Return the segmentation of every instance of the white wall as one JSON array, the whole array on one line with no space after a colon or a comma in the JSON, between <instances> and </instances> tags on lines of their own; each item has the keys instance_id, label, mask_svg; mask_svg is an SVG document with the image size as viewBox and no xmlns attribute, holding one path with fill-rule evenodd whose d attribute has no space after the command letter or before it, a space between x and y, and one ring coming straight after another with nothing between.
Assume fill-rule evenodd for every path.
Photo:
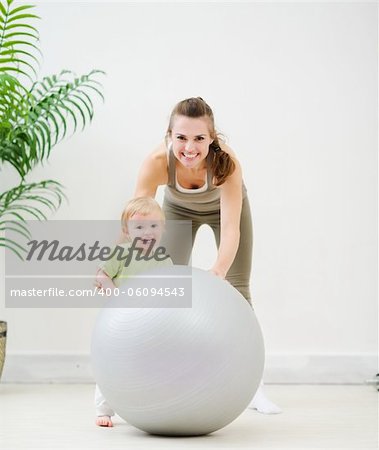
<instances>
[{"instance_id":1,"label":"white wall","mask_svg":"<svg viewBox=\"0 0 379 450\"><path fill-rule=\"evenodd\" d=\"M106 102L97 104L96 116L91 127L69 139L55 149L48 165L33 174L33 179L54 178L64 183L70 202L55 215L55 219L117 219L125 201L132 196L138 168L144 156L163 138L170 110L177 101L189 96L201 96L213 107L217 124L242 162L245 182L251 199L254 224L254 264L252 282L255 309L264 331L269 369L277 373L289 361L319 355L326 367L336 356L346 358L342 371L351 370L349 357L361 360L365 372L373 371L377 346L377 5L373 3L112 3L39 3L41 42L44 58L41 76L68 68L82 74L97 67L107 72L104 82ZM34 354L87 354L96 310L5 309L2 305L0 313L9 323L8 356ZM202 230L194 257L194 264L207 269L215 253L207 230ZM1 187L9 186L14 177L6 170L1 176Z\"/></svg>"}]
</instances>

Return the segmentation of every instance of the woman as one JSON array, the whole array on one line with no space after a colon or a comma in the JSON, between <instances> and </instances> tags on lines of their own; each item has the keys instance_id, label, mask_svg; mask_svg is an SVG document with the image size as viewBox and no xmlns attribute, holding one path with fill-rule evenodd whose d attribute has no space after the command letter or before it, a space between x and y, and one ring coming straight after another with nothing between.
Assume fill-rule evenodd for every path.
<instances>
[{"instance_id":1,"label":"woman","mask_svg":"<svg viewBox=\"0 0 379 450\"><path fill-rule=\"evenodd\" d=\"M167 221L192 221L192 236L188 239L185 227L176 227L175 232L170 235L171 246L167 246L169 253L175 264L188 264L191 255L192 247L197 231L202 224L208 224L213 229L218 249L217 259L211 269L214 274L229 281L251 305L250 282L252 251L252 224L249 203L240 165L232 149L219 139L215 129L213 111L201 97L184 99L177 104L171 114L165 140L143 163L138 178L135 196L155 196L158 186L166 185L163 208ZM260 387L250 407L264 413L277 413L281 410L265 398Z\"/></svg>"}]
</instances>

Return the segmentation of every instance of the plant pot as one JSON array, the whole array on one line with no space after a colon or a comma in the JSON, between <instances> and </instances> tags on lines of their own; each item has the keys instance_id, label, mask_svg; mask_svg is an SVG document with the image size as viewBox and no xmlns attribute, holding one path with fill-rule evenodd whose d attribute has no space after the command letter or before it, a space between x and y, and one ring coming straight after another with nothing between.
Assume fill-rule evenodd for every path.
<instances>
[{"instance_id":1,"label":"plant pot","mask_svg":"<svg viewBox=\"0 0 379 450\"><path fill-rule=\"evenodd\" d=\"M0 321L0 378L1 380L1 376L5 359L6 349L6 344L7 326L7 322L3 321Z\"/></svg>"}]
</instances>

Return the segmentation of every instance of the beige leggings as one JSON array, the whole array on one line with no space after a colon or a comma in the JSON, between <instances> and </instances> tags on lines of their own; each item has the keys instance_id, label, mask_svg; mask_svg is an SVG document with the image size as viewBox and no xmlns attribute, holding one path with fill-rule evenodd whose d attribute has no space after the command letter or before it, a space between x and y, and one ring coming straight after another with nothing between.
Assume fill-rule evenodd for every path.
<instances>
[{"instance_id":1,"label":"beige leggings","mask_svg":"<svg viewBox=\"0 0 379 450\"><path fill-rule=\"evenodd\" d=\"M192 247L198 230L201 225L206 224L210 226L214 232L217 248L219 247L220 241L220 211L198 212L172 203L164 199L163 206L163 210L168 221L192 221L192 240L188 238L189 234L185 227L177 226L173 232L167 233L167 236L162 243L165 245L174 263L186 265L189 263L192 251ZM226 278L244 297L251 305L250 282L250 278L252 263L252 255L253 239L252 222L248 198L244 197L242 207L240 225L240 240L238 250L233 263L227 274Z\"/></svg>"}]
</instances>

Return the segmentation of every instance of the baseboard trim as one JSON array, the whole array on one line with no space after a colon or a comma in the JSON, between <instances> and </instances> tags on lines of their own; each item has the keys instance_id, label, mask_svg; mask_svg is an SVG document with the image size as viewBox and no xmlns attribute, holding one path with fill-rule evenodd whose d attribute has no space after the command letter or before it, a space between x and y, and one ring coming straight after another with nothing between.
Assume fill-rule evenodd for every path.
<instances>
[{"instance_id":1,"label":"baseboard trim","mask_svg":"<svg viewBox=\"0 0 379 450\"><path fill-rule=\"evenodd\" d=\"M89 355L61 354L6 354L1 383L86 383L93 382L93 377Z\"/></svg>"},{"instance_id":2,"label":"baseboard trim","mask_svg":"<svg viewBox=\"0 0 379 450\"><path fill-rule=\"evenodd\" d=\"M266 384L363 384L367 380L373 377L378 371L378 356L373 354L270 354L266 356L264 379ZM7 354L2 377L2 383L93 383L94 379L89 355L61 354L40 354Z\"/></svg>"},{"instance_id":3,"label":"baseboard trim","mask_svg":"<svg viewBox=\"0 0 379 450\"><path fill-rule=\"evenodd\" d=\"M272 354L266 355L266 359L264 379L269 383L276 384L286 383L291 384L364 384L368 379L372 379L378 371L378 355L374 353L370 354Z\"/></svg>"}]
</instances>

